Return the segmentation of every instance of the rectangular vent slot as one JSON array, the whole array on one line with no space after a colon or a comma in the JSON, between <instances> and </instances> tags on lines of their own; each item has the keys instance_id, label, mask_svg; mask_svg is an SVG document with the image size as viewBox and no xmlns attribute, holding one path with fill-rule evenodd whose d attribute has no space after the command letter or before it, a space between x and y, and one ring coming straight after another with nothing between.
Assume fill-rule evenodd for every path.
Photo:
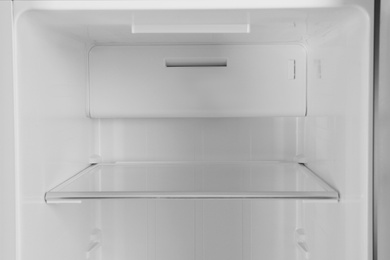
<instances>
[{"instance_id":1,"label":"rectangular vent slot","mask_svg":"<svg viewBox=\"0 0 390 260\"><path fill-rule=\"evenodd\" d=\"M227 59L225 58L174 58L172 59L166 59L165 62L165 66L169 68L172 67L227 67Z\"/></svg>"},{"instance_id":2,"label":"rectangular vent slot","mask_svg":"<svg viewBox=\"0 0 390 260\"><path fill-rule=\"evenodd\" d=\"M167 33L174 33L178 34L185 33L183 34L194 33L219 33L223 34L232 33L250 33L250 24L137 24L132 24L132 33L137 34L151 34L158 33L156 34Z\"/></svg>"}]
</instances>

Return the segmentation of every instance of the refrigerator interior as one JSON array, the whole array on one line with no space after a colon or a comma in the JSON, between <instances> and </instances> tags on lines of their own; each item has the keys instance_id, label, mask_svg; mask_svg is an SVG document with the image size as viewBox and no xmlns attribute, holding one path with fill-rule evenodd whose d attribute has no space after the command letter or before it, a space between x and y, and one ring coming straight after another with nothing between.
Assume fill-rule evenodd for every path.
<instances>
[{"instance_id":1,"label":"refrigerator interior","mask_svg":"<svg viewBox=\"0 0 390 260\"><path fill-rule=\"evenodd\" d=\"M371 252L371 87L371 11L355 7L284 9L278 8L223 10L134 10L123 8L67 8L55 3L47 5L15 1L15 101L17 205L17 251L20 259L110 259L163 260L340 259L368 259ZM77 187L75 191L103 189L107 184L117 190L222 192L249 190L254 184L265 190L270 187L280 190L299 182L280 166L286 163L303 164L339 193L341 200L301 199L187 199L183 200L98 198L93 200L56 199L47 205L44 194L95 162L102 163L145 163L130 175L119 171L91 179ZM265 173L276 173L257 179L252 162L270 163ZM174 163L176 167L164 167L163 163ZM193 162L206 166L190 167Z\"/></svg>"}]
</instances>

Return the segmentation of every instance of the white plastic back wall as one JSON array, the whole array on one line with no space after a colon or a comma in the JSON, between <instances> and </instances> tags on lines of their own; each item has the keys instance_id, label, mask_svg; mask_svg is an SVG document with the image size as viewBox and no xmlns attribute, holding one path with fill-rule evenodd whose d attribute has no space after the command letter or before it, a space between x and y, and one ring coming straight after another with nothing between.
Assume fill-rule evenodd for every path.
<instances>
[{"instance_id":1,"label":"white plastic back wall","mask_svg":"<svg viewBox=\"0 0 390 260\"><path fill-rule=\"evenodd\" d=\"M90 83L89 90L89 115L93 118L143 117L219 117L242 116L304 116L306 109L306 58L305 49L299 45L189 45L175 46L161 45L157 46L97 46L92 49L89 56Z\"/></svg>"},{"instance_id":2,"label":"white plastic back wall","mask_svg":"<svg viewBox=\"0 0 390 260\"><path fill-rule=\"evenodd\" d=\"M101 119L99 125L100 141L99 145L102 160L107 162L124 161L236 161L259 160L278 160L293 161L295 157L302 152L302 120L292 117L268 117L266 118L228 118L218 119L212 118L202 119Z\"/></svg>"},{"instance_id":3,"label":"white plastic back wall","mask_svg":"<svg viewBox=\"0 0 390 260\"><path fill-rule=\"evenodd\" d=\"M297 248L294 242L295 219L295 201L266 200L258 201L191 201L169 200L150 201L134 200L121 200L109 201L102 201L102 228L104 232L104 249L102 253L102 259L113 259L124 260L128 259L147 260L214 260L218 259L233 260L267 259L272 260L302 260L296 257Z\"/></svg>"}]
</instances>

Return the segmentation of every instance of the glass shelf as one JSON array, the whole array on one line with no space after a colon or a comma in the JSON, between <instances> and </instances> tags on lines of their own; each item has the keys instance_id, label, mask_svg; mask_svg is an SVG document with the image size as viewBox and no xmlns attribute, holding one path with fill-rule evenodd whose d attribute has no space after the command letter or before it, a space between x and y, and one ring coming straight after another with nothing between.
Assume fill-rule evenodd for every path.
<instances>
[{"instance_id":1,"label":"glass shelf","mask_svg":"<svg viewBox=\"0 0 390 260\"><path fill-rule=\"evenodd\" d=\"M270 162L249 161L245 162L130 162L102 163L90 166L45 194L46 203L77 202L93 199L222 199L302 199L339 200L338 192L321 179L304 165L290 162Z\"/></svg>"}]
</instances>

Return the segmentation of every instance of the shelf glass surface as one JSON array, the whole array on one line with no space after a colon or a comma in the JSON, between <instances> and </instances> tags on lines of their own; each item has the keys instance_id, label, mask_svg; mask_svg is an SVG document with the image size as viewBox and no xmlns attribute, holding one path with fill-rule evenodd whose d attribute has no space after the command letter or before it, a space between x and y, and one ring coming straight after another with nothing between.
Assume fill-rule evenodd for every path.
<instances>
[{"instance_id":1,"label":"shelf glass surface","mask_svg":"<svg viewBox=\"0 0 390 260\"><path fill-rule=\"evenodd\" d=\"M281 162L268 162L249 161L245 162L135 162L103 163L90 166L45 194L46 202L58 202L70 200L101 199L322 199L339 200L339 193L331 187L305 166L297 163Z\"/></svg>"}]
</instances>

